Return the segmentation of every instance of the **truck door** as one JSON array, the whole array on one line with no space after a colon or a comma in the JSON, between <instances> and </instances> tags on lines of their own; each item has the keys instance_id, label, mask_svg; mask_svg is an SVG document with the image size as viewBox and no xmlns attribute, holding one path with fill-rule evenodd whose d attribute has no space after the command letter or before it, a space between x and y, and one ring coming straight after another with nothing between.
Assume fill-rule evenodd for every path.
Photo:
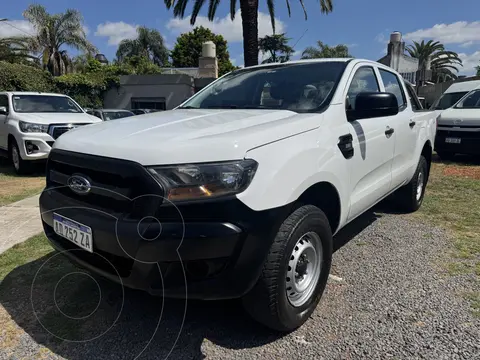
<instances>
[{"instance_id":1,"label":"truck door","mask_svg":"<svg viewBox=\"0 0 480 360\"><path fill-rule=\"evenodd\" d=\"M399 106L399 110L398 114L391 117L391 122L395 132L395 148L392 166L392 180L391 187L393 189L403 184L409 175L413 176L414 168L417 165L418 159L414 159L417 143L418 133L421 126L420 119L415 117L415 113L412 110L412 105L417 108L417 112L422 109L415 94L408 94L409 97L413 96L414 103L407 101L407 94L403 85L403 81L395 74L383 69L378 69L386 92L393 93L397 98Z\"/></svg>"},{"instance_id":2,"label":"truck door","mask_svg":"<svg viewBox=\"0 0 480 360\"><path fill-rule=\"evenodd\" d=\"M8 140L7 119L8 115L4 114L0 114L0 149L4 150L8 150ZM0 94L0 107L5 107L7 110L7 114L9 109L8 96L4 94Z\"/></svg>"},{"instance_id":3,"label":"truck door","mask_svg":"<svg viewBox=\"0 0 480 360\"><path fill-rule=\"evenodd\" d=\"M368 118L356 120L348 122L353 139L354 155L351 159L350 195L350 211L348 217L348 222L373 205L389 192L391 183L391 165L394 151L395 133L391 131L392 121L391 116L386 117ZM362 92L380 92L380 84L377 70L372 66L362 65L356 69L349 85L347 85L346 106L354 109L356 96Z\"/></svg>"}]
</instances>

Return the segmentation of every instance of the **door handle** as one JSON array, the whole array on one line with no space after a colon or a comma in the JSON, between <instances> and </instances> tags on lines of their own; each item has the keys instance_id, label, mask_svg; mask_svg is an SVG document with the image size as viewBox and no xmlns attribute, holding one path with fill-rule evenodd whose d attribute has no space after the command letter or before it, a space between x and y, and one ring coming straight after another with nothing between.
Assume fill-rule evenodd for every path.
<instances>
[{"instance_id":1,"label":"door handle","mask_svg":"<svg viewBox=\"0 0 480 360\"><path fill-rule=\"evenodd\" d=\"M346 159L353 157L354 153L353 141L353 137L350 133L340 136L339 139L338 146L343 155Z\"/></svg>"},{"instance_id":2,"label":"door handle","mask_svg":"<svg viewBox=\"0 0 480 360\"><path fill-rule=\"evenodd\" d=\"M389 136L394 133L394 129L392 128L387 127L387 129L385 131L385 135Z\"/></svg>"},{"instance_id":3,"label":"door handle","mask_svg":"<svg viewBox=\"0 0 480 360\"><path fill-rule=\"evenodd\" d=\"M409 124L410 128L413 128L416 124L417 123L413 120L410 120Z\"/></svg>"}]
</instances>

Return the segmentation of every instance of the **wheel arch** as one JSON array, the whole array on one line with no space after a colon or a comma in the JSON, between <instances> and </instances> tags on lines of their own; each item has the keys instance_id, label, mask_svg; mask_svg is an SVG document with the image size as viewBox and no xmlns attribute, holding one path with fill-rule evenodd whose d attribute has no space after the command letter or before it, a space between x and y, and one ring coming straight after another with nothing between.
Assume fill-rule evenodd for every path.
<instances>
[{"instance_id":1,"label":"wheel arch","mask_svg":"<svg viewBox=\"0 0 480 360\"><path fill-rule=\"evenodd\" d=\"M307 204L316 206L324 212L328 220L333 234L337 231L340 224L342 207L341 206L340 196L338 191L334 185L329 182L324 181L313 184L309 187L301 194L297 200L297 203L303 205L308 205Z\"/></svg>"},{"instance_id":2,"label":"wheel arch","mask_svg":"<svg viewBox=\"0 0 480 360\"><path fill-rule=\"evenodd\" d=\"M424 145L421 152L421 156L425 157L425 158L427 162L428 169L427 176L427 181L430 173L433 150L430 140L427 140Z\"/></svg>"}]
</instances>

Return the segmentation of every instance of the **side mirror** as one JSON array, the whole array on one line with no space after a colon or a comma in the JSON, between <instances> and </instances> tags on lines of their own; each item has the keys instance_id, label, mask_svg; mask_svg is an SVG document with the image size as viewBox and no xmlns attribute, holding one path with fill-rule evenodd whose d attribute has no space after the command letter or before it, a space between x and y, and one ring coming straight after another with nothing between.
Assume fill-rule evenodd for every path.
<instances>
[{"instance_id":1,"label":"side mirror","mask_svg":"<svg viewBox=\"0 0 480 360\"><path fill-rule=\"evenodd\" d=\"M4 106L0 106L0 115L7 115L8 111L7 113L7 108Z\"/></svg>"},{"instance_id":2,"label":"side mirror","mask_svg":"<svg viewBox=\"0 0 480 360\"><path fill-rule=\"evenodd\" d=\"M367 118L372 118L396 115L399 111L397 97L391 93L369 92L362 92L357 95L355 99L355 108L346 112L350 121Z\"/></svg>"}]
</instances>

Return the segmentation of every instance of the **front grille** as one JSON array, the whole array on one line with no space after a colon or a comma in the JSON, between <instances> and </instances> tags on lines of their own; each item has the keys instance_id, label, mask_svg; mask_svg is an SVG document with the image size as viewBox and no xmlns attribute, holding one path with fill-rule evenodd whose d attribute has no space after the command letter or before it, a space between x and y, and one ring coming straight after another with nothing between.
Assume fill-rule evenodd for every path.
<instances>
[{"instance_id":1,"label":"front grille","mask_svg":"<svg viewBox=\"0 0 480 360\"><path fill-rule=\"evenodd\" d=\"M90 207L108 213L117 217L121 216L130 219L140 219L146 216L153 216L162 202L163 190L143 166L135 162L64 151L55 149L51 151L47 165L47 188L54 189L72 200L80 206ZM68 180L73 175L80 175L88 179L92 187L90 192L86 195L75 194L68 186Z\"/></svg>"},{"instance_id":2,"label":"front grille","mask_svg":"<svg viewBox=\"0 0 480 360\"><path fill-rule=\"evenodd\" d=\"M63 134L76 127L86 125L88 125L83 123L81 124L60 124L50 125L48 132L52 138L56 139Z\"/></svg>"}]
</instances>

